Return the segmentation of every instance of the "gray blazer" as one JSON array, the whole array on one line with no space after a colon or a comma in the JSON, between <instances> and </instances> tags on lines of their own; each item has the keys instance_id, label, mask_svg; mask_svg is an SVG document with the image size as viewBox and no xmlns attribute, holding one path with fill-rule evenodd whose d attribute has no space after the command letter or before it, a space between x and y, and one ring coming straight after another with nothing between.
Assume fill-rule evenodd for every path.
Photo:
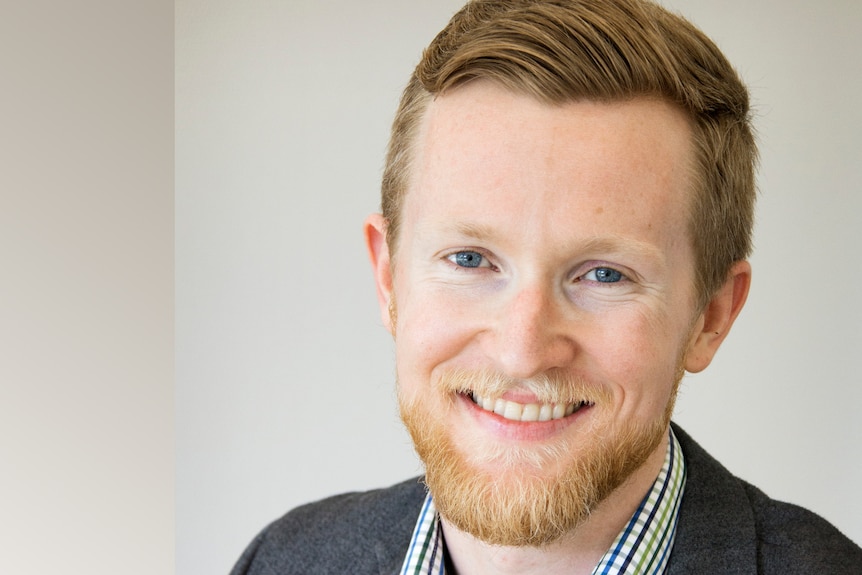
<instances>
[{"instance_id":1,"label":"gray blazer","mask_svg":"<svg viewBox=\"0 0 862 575\"><path fill-rule=\"evenodd\" d=\"M772 500L755 487L733 476L678 427L673 427L685 455L688 474L675 541L667 574L725 575L760 574L791 575L811 574L826 575L862 574L862 550L821 517L800 507ZM232 570L231 575L369 574L394 575L399 572L426 492L420 480L414 479L386 489L341 495L297 508L273 523L253 540Z\"/></svg>"}]
</instances>

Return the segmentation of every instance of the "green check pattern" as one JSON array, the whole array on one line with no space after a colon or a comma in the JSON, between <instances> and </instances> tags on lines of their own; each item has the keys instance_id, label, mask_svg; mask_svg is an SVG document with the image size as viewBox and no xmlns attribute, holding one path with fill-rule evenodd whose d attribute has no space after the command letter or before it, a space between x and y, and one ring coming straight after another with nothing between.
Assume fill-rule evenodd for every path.
<instances>
[{"instance_id":1,"label":"green check pattern","mask_svg":"<svg viewBox=\"0 0 862 575\"><path fill-rule=\"evenodd\" d=\"M664 574L671 554L686 477L684 458L679 444L671 428L665 460L661 470L652 488L628 523L593 571L593 575L659 575Z\"/></svg>"},{"instance_id":2,"label":"green check pattern","mask_svg":"<svg viewBox=\"0 0 862 575\"><path fill-rule=\"evenodd\" d=\"M671 554L686 477L684 457L677 439L671 429L670 436L663 466L652 487L628 523L593 570L593 575L664 575ZM421 510L400 575L444 575L443 540L439 516L429 493Z\"/></svg>"},{"instance_id":3,"label":"green check pattern","mask_svg":"<svg viewBox=\"0 0 862 575\"><path fill-rule=\"evenodd\" d=\"M439 517L429 492L426 497L412 537L410 546L401 570L401 575L445 575L445 570L442 544L443 540Z\"/></svg>"}]
</instances>

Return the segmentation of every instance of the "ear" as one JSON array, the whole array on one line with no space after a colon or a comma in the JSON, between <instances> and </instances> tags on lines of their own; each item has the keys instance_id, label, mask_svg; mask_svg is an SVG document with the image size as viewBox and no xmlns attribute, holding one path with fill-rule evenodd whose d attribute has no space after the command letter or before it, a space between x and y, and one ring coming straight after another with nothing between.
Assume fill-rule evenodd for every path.
<instances>
[{"instance_id":1,"label":"ear","mask_svg":"<svg viewBox=\"0 0 862 575\"><path fill-rule=\"evenodd\" d=\"M746 301L751 281L751 267L747 261L739 261L732 266L726 281L705 307L693 330L685 359L685 369L692 373L702 371L710 364L719 347L727 335Z\"/></svg>"},{"instance_id":2,"label":"ear","mask_svg":"<svg viewBox=\"0 0 862 575\"><path fill-rule=\"evenodd\" d=\"M363 227L367 249L374 276L382 320L385 327L392 333L394 329L392 314L393 283L390 253L386 239L386 221L381 214L372 214L366 219Z\"/></svg>"}]
</instances>

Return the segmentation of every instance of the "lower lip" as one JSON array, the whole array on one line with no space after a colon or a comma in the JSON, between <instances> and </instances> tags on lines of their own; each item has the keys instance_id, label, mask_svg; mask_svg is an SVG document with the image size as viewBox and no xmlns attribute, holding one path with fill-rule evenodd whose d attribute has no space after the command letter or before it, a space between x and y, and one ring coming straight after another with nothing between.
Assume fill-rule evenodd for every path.
<instances>
[{"instance_id":1,"label":"lower lip","mask_svg":"<svg viewBox=\"0 0 862 575\"><path fill-rule=\"evenodd\" d=\"M494 435L503 439L518 441L541 441L554 437L584 417L592 406L583 406L572 414L560 419L541 422L523 422L509 420L493 412L486 411L480 407L466 395L459 394L458 398L475 420Z\"/></svg>"}]
</instances>

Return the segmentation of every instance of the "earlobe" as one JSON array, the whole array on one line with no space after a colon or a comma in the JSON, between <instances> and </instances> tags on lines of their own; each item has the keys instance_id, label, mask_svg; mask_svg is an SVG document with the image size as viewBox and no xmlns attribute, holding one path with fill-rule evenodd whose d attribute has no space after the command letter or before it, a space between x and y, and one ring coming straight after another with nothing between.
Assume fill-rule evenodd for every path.
<instances>
[{"instance_id":1,"label":"earlobe","mask_svg":"<svg viewBox=\"0 0 862 575\"><path fill-rule=\"evenodd\" d=\"M393 334L394 331L392 308L392 274L390 254L386 237L386 221L381 214L372 214L366 219L363 227L368 254L372 267L381 314L381 318L385 327Z\"/></svg>"},{"instance_id":2,"label":"earlobe","mask_svg":"<svg viewBox=\"0 0 862 575\"><path fill-rule=\"evenodd\" d=\"M739 261L732 266L725 284L721 287L707 304L697 322L690 339L685 361L685 369L692 373L700 372L709 365L745 303L749 291L751 279L751 267L747 261Z\"/></svg>"}]
</instances>

